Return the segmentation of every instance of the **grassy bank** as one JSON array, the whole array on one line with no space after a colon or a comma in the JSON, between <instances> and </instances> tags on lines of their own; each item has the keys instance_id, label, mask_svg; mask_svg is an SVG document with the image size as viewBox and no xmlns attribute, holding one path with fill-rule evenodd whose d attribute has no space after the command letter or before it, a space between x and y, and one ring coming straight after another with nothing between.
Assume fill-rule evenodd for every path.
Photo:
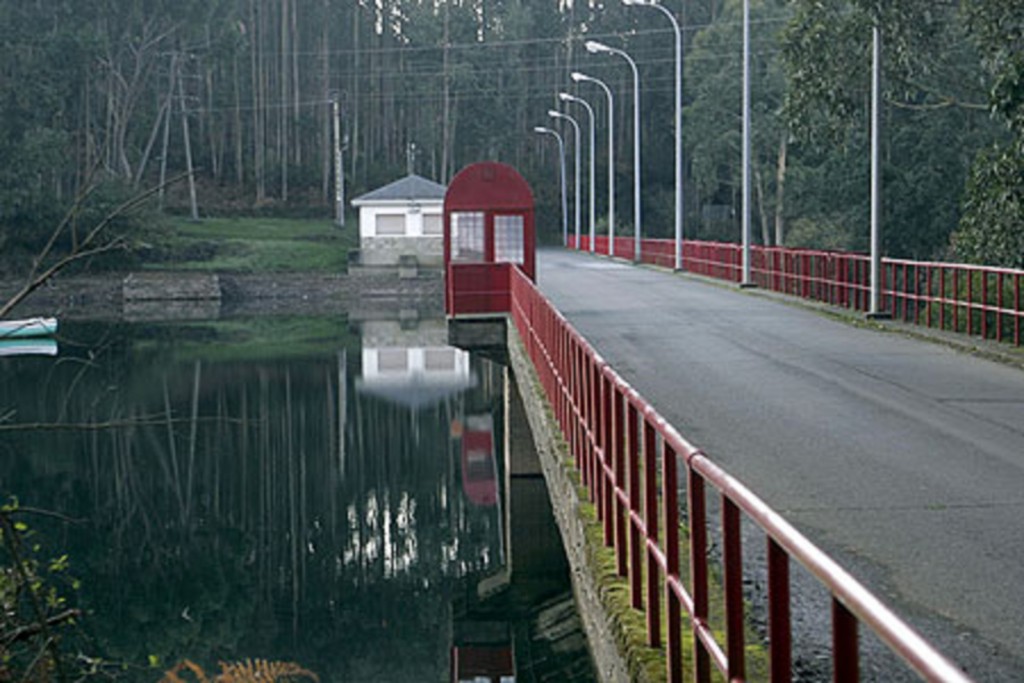
<instances>
[{"instance_id":1,"label":"grassy bank","mask_svg":"<svg viewBox=\"0 0 1024 683\"><path fill-rule=\"evenodd\" d=\"M208 218L196 224L183 218L174 218L154 241L144 262L144 268L151 269L232 272L320 272L341 273L346 271L349 250L358 247L357 226L352 222L339 229L328 219L244 218Z\"/></svg>"}]
</instances>

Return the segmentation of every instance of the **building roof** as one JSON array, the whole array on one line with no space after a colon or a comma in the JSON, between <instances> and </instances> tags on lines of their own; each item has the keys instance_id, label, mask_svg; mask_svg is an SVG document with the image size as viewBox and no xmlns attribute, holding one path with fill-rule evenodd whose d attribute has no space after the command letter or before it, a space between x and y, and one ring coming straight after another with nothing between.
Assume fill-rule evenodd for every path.
<instances>
[{"instance_id":1,"label":"building roof","mask_svg":"<svg viewBox=\"0 0 1024 683\"><path fill-rule=\"evenodd\" d=\"M351 203L355 206L372 203L383 203L417 201L443 201L447 187L413 173L389 184L353 199Z\"/></svg>"}]
</instances>

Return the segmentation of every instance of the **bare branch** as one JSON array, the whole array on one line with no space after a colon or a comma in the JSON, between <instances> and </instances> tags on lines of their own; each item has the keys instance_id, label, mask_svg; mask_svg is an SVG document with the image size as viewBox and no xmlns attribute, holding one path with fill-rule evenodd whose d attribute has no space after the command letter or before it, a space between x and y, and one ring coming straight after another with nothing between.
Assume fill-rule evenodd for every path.
<instances>
[{"instance_id":1,"label":"bare branch","mask_svg":"<svg viewBox=\"0 0 1024 683\"><path fill-rule=\"evenodd\" d=\"M118 238L107 244L94 247L90 246L105 228L117 218L140 205L162 189L185 178L188 174L182 173L129 199L113 209L87 233L75 250L60 259L42 273L38 273L38 268L42 261L51 251L60 233L81 208L82 201L92 191L92 187L77 198L71 210L55 231L37 261L29 280L19 291L0 308L0 318L4 317L29 295L70 264L89 257L121 248L126 244L122 239Z\"/></svg>"}]
</instances>

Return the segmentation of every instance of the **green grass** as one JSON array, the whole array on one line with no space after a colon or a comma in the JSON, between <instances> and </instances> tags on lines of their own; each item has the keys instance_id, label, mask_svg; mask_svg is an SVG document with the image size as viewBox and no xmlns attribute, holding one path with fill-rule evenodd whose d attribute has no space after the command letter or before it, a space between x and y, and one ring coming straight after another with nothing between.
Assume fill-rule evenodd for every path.
<instances>
[{"instance_id":1,"label":"green grass","mask_svg":"<svg viewBox=\"0 0 1024 683\"><path fill-rule=\"evenodd\" d=\"M358 231L353 224L340 229L327 220L255 218L210 218L196 224L180 220L172 223L170 229L157 240L158 257L145 265L149 268L158 269L233 272L319 272L342 273L347 271L348 251L358 246Z\"/></svg>"}]
</instances>

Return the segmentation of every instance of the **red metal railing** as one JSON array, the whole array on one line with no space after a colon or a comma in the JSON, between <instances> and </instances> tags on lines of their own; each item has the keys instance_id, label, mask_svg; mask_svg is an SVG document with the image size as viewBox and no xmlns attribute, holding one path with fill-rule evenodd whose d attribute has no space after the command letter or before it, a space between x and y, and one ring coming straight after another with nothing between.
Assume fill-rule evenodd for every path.
<instances>
[{"instance_id":1,"label":"red metal railing","mask_svg":"<svg viewBox=\"0 0 1024 683\"><path fill-rule=\"evenodd\" d=\"M882 258L882 309L905 322L1021 345L1024 316L1024 270L945 263ZM758 287L860 311L869 310L870 260L867 255L844 252L756 246L751 247L751 278ZM742 247L732 243L684 241L682 259L684 269L697 274L739 283L742 275ZM641 262L674 268L674 241L666 239L643 239L641 243ZM616 236L614 248L616 257L634 260L634 238ZM608 237L595 239L595 253L607 255ZM589 250L589 238L581 237L581 250ZM570 237L570 248L574 248L574 237Z\"/></svg>"},{"instance_id":2,"label":"red metal railing","mask_svg":"<svg viewBox=\"0 0 1024 683\"><path fill-rule=\"evenodd\" d=\"M632 607L645 612L648 645L665 648L668 680L683 680L683 627L692 631L692 675L697 682L709 681L712 665L732 682L746 677L745 611L740 523L743 515L760 527L767 537L768 598L767 603L771 681L792 680L792 640L790 624L790 560L800 562L831 594L834 681L858 681L858 627L863 623L927 681L968 681L962 673L852 577L737 480L715 464L707 455L689 443L607 364L526 277L516 270L512 274L512 318L534 365L603 528L605 545L614 548L619 576L628 578ZM725 637L721 639L710 625L708 486L720 495ZM689 586L685 586L680 561L680 484L685 484ZM666 632L662 634L662 608Z\"/></svg>"}]
</instances>

